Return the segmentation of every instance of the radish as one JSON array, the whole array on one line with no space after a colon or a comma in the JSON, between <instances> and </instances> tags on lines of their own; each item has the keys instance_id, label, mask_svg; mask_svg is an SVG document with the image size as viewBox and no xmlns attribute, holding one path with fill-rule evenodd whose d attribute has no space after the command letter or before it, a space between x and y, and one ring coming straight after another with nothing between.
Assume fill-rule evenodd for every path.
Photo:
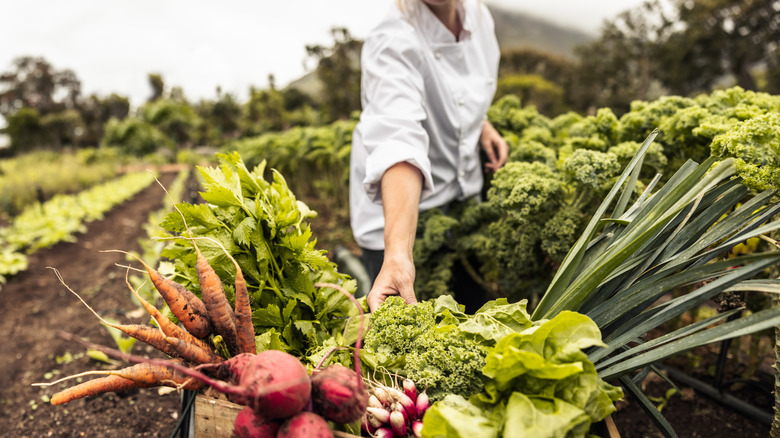
<instances>
[{"instance_id":1,"label":"radish","mask_svg":"<svg viewBox=\"0 0 780 438\"><path fill-rule=\"evenodd\" d=\"M415 421L412 425L412 431L415 438L421 438L422 434L423 425L422 421Z\"/></svg>"},{"instance_id":2,"label":"radish","mask_svg":"<svg viewBox=\"0 0 780 438\"><path fill-rule=\"evenodd\" d=\"M333 435L328 425L327 421L320 416L311 412L301 412L284 422L278 432L275 438L333 438Z\"/></svg>"},{"instance_id":3,"label":"radish","mask_svg":"<svg viewBox=\"0 0 780 438\"><path fill-rule=\"evenodd\" d=\"M377 429L374 435L375 438L396 438L397 436L393 431L393 430L387 427L382 427L384 428ZM400 435L400 437L406 436L404 435Z\"/></svg>"},{"instance_id":4,"label":"radish","mask_svg":"<svg viewBox=\"0 0 780 438\"><path fill-rule=\"evenodd\" d=\"M418 418L417 408L416 410L415 402L403 392L395 388L391 387L385 387L384 390L391 400L401 405L406 412L408 418L413 420Z\"/></svg>"},{"instance_id":5,"label":"radish","mask_svg":"<svg viewBox=\"0 0 780 438\"><path fill-rule=\"evenodd\" d=\"M314 412L329 420L339 423L349 423L360 419L365 412L368 402L368 394L362 382L361 377L352 370L339 364L333 364L314 374L311 380L312 384L311 394Z\"/></svg>"},{"instance_id":6,"label":"radish","mask_svg":"<svg viewBox=\"0 0 780 438\"><path fill-rule=\"evenodd\" d=\"M417 391L416 386L413 381L407 378L408 379L404 379L402 384L404 392L414 403L417 398Z\"/></svg>"},{"instance_id":7,"label":"radish","mask_svg":"<svg viewBox=\"0 0 780 438\"><path fill-rule=\"evenodd\" d=\"M393 432L396 436L400 437L404 437L407 435L406 430L406 420L402 412L397 410L393 410L390 414L390 425Z\"/></svg>"},{"instance_id":8,"label":"radish","mask_svg":"<svg viewBox=\"0 0 780 438\"><path fill-rule=\"evenodd\" d=\"M384 424L380 422L374 417L370 413L366 413L361 419L361 430L370 436L373 436L375 431L380 428L384 426Z\"/></svg>"},{"instance_id":9,"label":"radish","mask_svg":"<svg viewBox=\"0 0 780 438\"><path fill-rule=\"evenodd\" d=\"M372 389L374 396L378 399L382 406L389 407L392 401L386 391L381 386L377 386Z\"/></svg>"},{"instance_id":10,"label":"radish","mask_svg":"<svg viewBox=\"0 0 780 438\"><path fill-rule=\"evenodd\" d=\"M390 411L383 408L368 407L365 411L372 416L377 420L382 423L389 423L390 419Z\"/></svg>"},{"instance_id":11,"label":"radish","mask_svg":"<svg viewBox=\"0 0 780 438\"><path fill-rule=\"evenodd\" d=\"M417 418L422 419L430 404L429 398L425 392L423 392L418 395L415 406L417 413Z\"/></svg>"},{"instance_id":12,"label":"radish","mask_svg":"<svg viewBox=\"0 0 780 438\"><path fill-rule=\"evenodd\" d=\"M246 407L239 412L234 422L234 436L238 438L275 438L280 427L280 423L260 417L251 407Z\"/></svg>"},{"instance_id":13,"label":"radish","mask_svg":"<svg viewBox=\"0 0 780 438\"><path fill-rule=\"evenodd\" d=\"M384 409L386 407L384 407L376 396L372 394L372 395L369 396L368 403L368 407L371 407Z\"/></svg>"}]
</instances>

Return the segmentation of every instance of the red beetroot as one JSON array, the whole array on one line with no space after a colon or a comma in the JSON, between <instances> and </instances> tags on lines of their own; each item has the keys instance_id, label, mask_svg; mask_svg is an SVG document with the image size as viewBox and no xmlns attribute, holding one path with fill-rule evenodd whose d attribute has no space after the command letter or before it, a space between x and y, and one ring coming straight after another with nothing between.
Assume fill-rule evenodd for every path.
<instances>
[{"instance_id":1,"label":"red beetroot","mask_svg":"<svg viewBox=\"0 0 780 438\"><path fill-rule=\"evenodd\" d=\"M297 358L287 353L276 350L267 350L255 355L253 359L246 362L241 371L238 386L244 390L242 394L232 394L231 399L240 404L252 407L258 414L270 419L288 418L300 412L309 400L311 389L311 385L308 373L305 368ZM269 392L269 388L277 388Z\"/></svg>"},{"instance_id":2,"label":"red beetroot","mask_svg":"<svg viewBox=\"0 0 780 438\"><path fill-rule=\"evenodd\" d=\"M366 411L369 395L356 372L339 364L333 364L312 375L312 386L311 393L314 412L329 420L339 423L349 423L359 420Z\"/></svg>"},{"instance_id":3,"label":"red beetroot","mask_svg":"<svg viewBox=\"0 0 780 438\"><path fill-rule=\"evenodd\" d=\"M256 414L253 409L249 407L244 407L239 413L234 422L234 437L239 438L276 438L280 425L278 422L264 418Z\"/></svg>"},{"instance_id":4,"label":"red beetroot","mask_svg":"<svg viewBox=\"0 0 780 438\"><path fill-rule=\"evenodd\" d=\"M278 432L276 438L333 438L333 435L328 425L327 421L318 415L311 412L301 412L284 422Z\"/></svg>"},{"instance_id":5,"label":"red beetroot","mask_svg":"<svg viewBox=\"0 0 780 438\"><path fill-rule=\"evenodd\" d=\"M229 359L218 364L213 365L209 365L205 367L199 367L200 369L213 368L213 375L217 378L234 384L239 383L244 366L256 357L256 354L247 353L243 353L232 357Z\"/></svg>"}]
</instances>

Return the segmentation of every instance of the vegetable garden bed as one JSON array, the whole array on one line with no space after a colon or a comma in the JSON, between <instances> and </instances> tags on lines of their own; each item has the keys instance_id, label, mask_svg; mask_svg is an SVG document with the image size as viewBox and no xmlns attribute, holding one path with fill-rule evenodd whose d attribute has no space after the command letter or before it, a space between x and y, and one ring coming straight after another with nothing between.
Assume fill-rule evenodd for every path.
<instances>
[{"instance_id":1,"label":"vegetable garden bed","mask_svg":"<svg viewBox=\"0 0 780 438\"><path fill-rule=\"evenodd\" d=\"M81 347L66 342L57 336L60 331L74 333L104 345L113 345L109 332L100 326L86 308L61 286L47 266L57 267L71 286L86 293L86 298L93 302L97 311L123 321L142 322L132 311L138 309L129 299L123 272L113 264L123 260L121 255L109 256L99 250L120 248L139 251L138 239L146 236L142 226L147 220L149 213L163 206L160 186L153 185L107 213L104 219L87 224L87 231L79 236L76 242L64 242L30 255L29 269L8 280L0 294L0 301L4 316L0 320L3 347L0 359L0 427L4 436L26 437L123 436L146 437L169 437L181 414L181 398L175 392L160 396L155 388L117 393L73 402L65 408L49 405L48 398L60 387L42 388L31 386L49 372L53 375L52 379L94 368L110 366L88 358ZM169 185L177 173L161 173L161 182ZM139 344L133 351L141 354L153 354Z\"/></svg>"}]
</instances>

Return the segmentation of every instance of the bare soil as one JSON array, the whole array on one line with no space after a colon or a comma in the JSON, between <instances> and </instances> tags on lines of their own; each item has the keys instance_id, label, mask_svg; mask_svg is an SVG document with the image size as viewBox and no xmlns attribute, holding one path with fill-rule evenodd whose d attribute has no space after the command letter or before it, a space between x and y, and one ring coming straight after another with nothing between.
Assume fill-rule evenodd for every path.
<instances>
[{"instance_id":1,"label":"bare soil","mask_svg":"<svg viewBox=\"0 0 780 438\"><path fill-rule=\"evenodd\" d=\"M74 243L62 243L31 255L29 269L19 274L0 290L0 337L0 435L12 437L163 437L171 435L181 414L181 397L177 392L159 396L156 388L103 395L75 401L59 406L52 406L45 401L53 394L77 383L72 381L48 388L35 387L31 384L91 370L109 368L105 364L90 359L83 354L86 349L57 337L62 330L107 346L114 345L109 333L77 299L60 284L50 266L60 271L66 283L77 292L100 314L124 322L147 323L141 319L128 318L138 307L132 303L124 278L124 271L113 264L125 262L121 254L99 252L107 249L140 250L137 240L145 236L142 226L148 219L148 214L162 206L163 192L155 183L127 202L111 210L103 220L88 224L88 231ZM161 182L167 185L174 179L176 173L162 173ZM151 355L155 354L138 343L132 352Z\"/></svg>"},{"instance_id":2,"label":"bare soil","mask_svg":"<svg viewBox=\"0 0 780 438\"><path fill-rule=\"evenodd\" d=\"M51 406L47 401L52 394L75 383L68 382L49 388L36 387L31 384L86 371L112 367L85 357L83 347L58 337L58 332L65 331L107 346L114 345L108 332L84 306L60 284L50 267L58 269L69 286L76 291L101 314L124 322L147 323L143 316L132 318L137 308L132 302L124 280L124 271L114 265L125 261L121 254L99 252L106 249L139 250L138 240L146 236L142 228L150 212L162 207L163 194L159 186L153 185L106 215L105 219L89 224L87 233L80 235L76 243L63 243L31 255L29 269L13 278L0 292L0 404L0 437L167 437L172 435L182 414L181 395L175 392L159 395L157 388L101 395L79 400L60 406ZM681 392L669 397L662 411L681 437L763 437L768 435L769 426L748 418L682 385ZM661 436L634 400L619 402L619 410L613 417L622 438ZM324 211L324 203L314 203L321 216L313 221L315 235L326 237L320 240L320 246L350 242L341 213ZM765 365L750 378L755 384L734 392L743 399L771 413L773 374ZM669 364L709 381L716 351L710 347L672 360ZM658 378L649 377L643 384L651 396L663 397L670 386ZM740 374L744 368L738 357L730 359L726 379ZM154 356L156 352L138 343L133 352ZM176 173L162 173L161 182L168 185Z\"/></svg>"}]
</instances>

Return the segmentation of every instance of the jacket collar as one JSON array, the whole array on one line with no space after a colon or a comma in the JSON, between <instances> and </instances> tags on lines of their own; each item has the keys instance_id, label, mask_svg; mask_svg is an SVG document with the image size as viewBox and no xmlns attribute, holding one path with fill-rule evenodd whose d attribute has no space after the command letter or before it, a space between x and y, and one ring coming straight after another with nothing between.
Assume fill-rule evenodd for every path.
<instances>
[{"instance_id":1,"label":"jacket collar","mask_svg":"<svg viewBox=\"0 0 780 438\"><path fill-rule=\"evenodd\" d=\"M435 44L453 44L459 41L463 41L471 37L472 29L471 27L474 20L467 6L463 0L459 0L456 8L462 24L462 30L457 41L454 35L450 31L426 5L421 2L418 5L419 10L418 17L419 29L426 39Z\"/></svg>"}]
</instances>

